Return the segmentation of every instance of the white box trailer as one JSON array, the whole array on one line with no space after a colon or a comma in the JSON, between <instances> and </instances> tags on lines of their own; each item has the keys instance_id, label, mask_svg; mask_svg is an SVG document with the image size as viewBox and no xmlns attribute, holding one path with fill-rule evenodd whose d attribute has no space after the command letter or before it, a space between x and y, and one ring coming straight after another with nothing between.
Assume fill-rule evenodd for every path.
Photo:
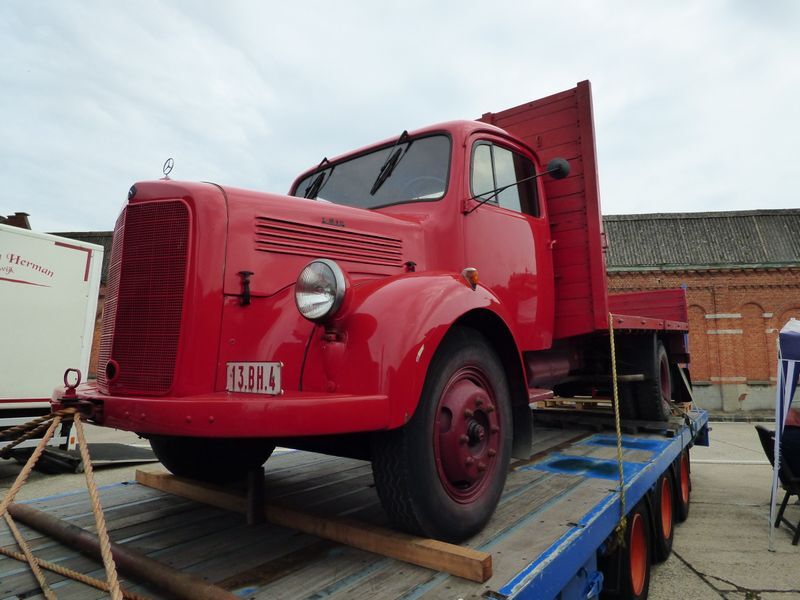
<instances>
[{"instance_id":1,"label":"white box trailer","mask_svg":"<svg viewBox=\"0 0 800 600\"><path fill-rule=\"evenodd\" d=\"M50 411L49 403L53 389L62 384L66 368L78 368L86 380L88 372L102 269L103 246L0 224L0 378L0 430L23 423ZM75 444L66 427L52 439L51 445L64 445L70 449ZM34 447L38 441L34 439L22 443L18 448Z\"/></svg>"}]
</instances>

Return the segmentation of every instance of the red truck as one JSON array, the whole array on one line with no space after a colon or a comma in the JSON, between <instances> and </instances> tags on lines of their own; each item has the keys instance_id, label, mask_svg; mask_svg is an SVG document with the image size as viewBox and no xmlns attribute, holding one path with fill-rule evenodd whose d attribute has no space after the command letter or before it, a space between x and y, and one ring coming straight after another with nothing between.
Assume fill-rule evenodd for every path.
<instances>
[{"instance_id":1,"label":"red truck","mask_svg":"<svg viewBox=\"0 0 800 600\"><path fill-rule=\"evenodd\" d=\"M473 121L453 121L410 132L318 164L296 178L288 195L260 193L211 184L161 180L134 184L116 225L106 295L97 381L62 390L54 404L77 403L100 425L136 432L149 439L157 456L174 474L213 481L235 478L266 462L276 444L372 460L376 488L390 520L402 529L446 540L460 541L481 529L495 510L511 457L529 458L532 435L531 403L548 397L610 394L609 314L613 314L624 418L658 421L668 417L671 403L687 396L687 310L683 290L611 295L607 291L589 81L573 89Z\"/></svg>"}]
</instances>

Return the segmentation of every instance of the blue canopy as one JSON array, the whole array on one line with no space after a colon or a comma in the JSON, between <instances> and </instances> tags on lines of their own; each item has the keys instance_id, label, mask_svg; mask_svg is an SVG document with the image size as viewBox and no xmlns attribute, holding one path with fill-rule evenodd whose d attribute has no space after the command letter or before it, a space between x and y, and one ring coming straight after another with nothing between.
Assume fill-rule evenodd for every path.
<instances>
[{"instance_id":1,"label":"blue canopy","mask_svg":"<svg viewBox=\"0 0 800 600\"><path fill-rule=\"evenodd\" d=\"M779 336L778 363L775 416L775 458L773 472L772 492L770 508L770 526L769 549L773 550L773 529L772 524L775 520L775 508L779 475L778 471L780 463L781 438L788 412L792 402L800 373L800 320L792 319L781 329Z\"/></svg>"}]
</instances>

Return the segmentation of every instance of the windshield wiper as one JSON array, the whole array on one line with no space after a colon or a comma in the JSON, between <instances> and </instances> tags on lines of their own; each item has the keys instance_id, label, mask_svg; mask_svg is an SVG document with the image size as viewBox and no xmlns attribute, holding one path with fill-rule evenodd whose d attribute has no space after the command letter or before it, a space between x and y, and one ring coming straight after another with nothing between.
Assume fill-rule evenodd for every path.
<instances>
[{"instance_id":1,"label":"windshield wiper","mask_svg":"<svg viewBox=\"0 0 800 600\"><path fill-rule=\"evenodd\" d=\"M391 175L403 156L408 152L411 142L406 146L405 150L396 147L408 138L408 132L404 130L396 142L392 147L386 160L380 170L370 190L370 195L375 195L382 185Z\"/></svg>"},{"instance_id":2,"label":"windshield wiper","mask_svg":"<svg viewBox=\"0 0 800 600\"><path fill-rule=\"evenodd\" d=\"M309 185L306 189L303 197L308 199L312 198L316 198L323 186L326 179L325 180L326 171L321 171L314 179Z\"/></svg>"},{"instance_id":3,"label":"windshield wiper","mask_svg":"<svg viewBox=\"0 0 800 600\"><path fill-rule=\"evenodd\" d=\"M319 193L325 180L325 171L320 171L317 175L305 189L303 197L307 199L316 197ZM317 167L318 168L327 163L329 163L328 157L324 157ZM332 167L330 172L332 173Z\"/></svg>"}]
</instances>

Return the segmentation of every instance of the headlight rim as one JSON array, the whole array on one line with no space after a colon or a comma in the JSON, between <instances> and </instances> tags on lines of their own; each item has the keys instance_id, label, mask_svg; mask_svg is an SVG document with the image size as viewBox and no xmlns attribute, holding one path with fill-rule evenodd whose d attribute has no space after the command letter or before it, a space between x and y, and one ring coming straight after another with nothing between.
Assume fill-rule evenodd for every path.
<instances>
[{"instance_id":1,"label":"headlight rim","mask_svg":"<svg viewBox=\"0 0 800 600\"><path fill-rule=\"evenodd\" d=\"M336 261L324 258L317 258L310 261L301 269L295 282L295 303L299 313L309 321L317 323L326 321L336 316L342 307L347 291L349 287L347 278L343 270ZM331 306L326 313L317 317L309 317L302 312L298 300L297 285L305 270L315 263L320 263L329 268L334 277L335 289L334 300Z\"/></svg>"}]
</instances>

